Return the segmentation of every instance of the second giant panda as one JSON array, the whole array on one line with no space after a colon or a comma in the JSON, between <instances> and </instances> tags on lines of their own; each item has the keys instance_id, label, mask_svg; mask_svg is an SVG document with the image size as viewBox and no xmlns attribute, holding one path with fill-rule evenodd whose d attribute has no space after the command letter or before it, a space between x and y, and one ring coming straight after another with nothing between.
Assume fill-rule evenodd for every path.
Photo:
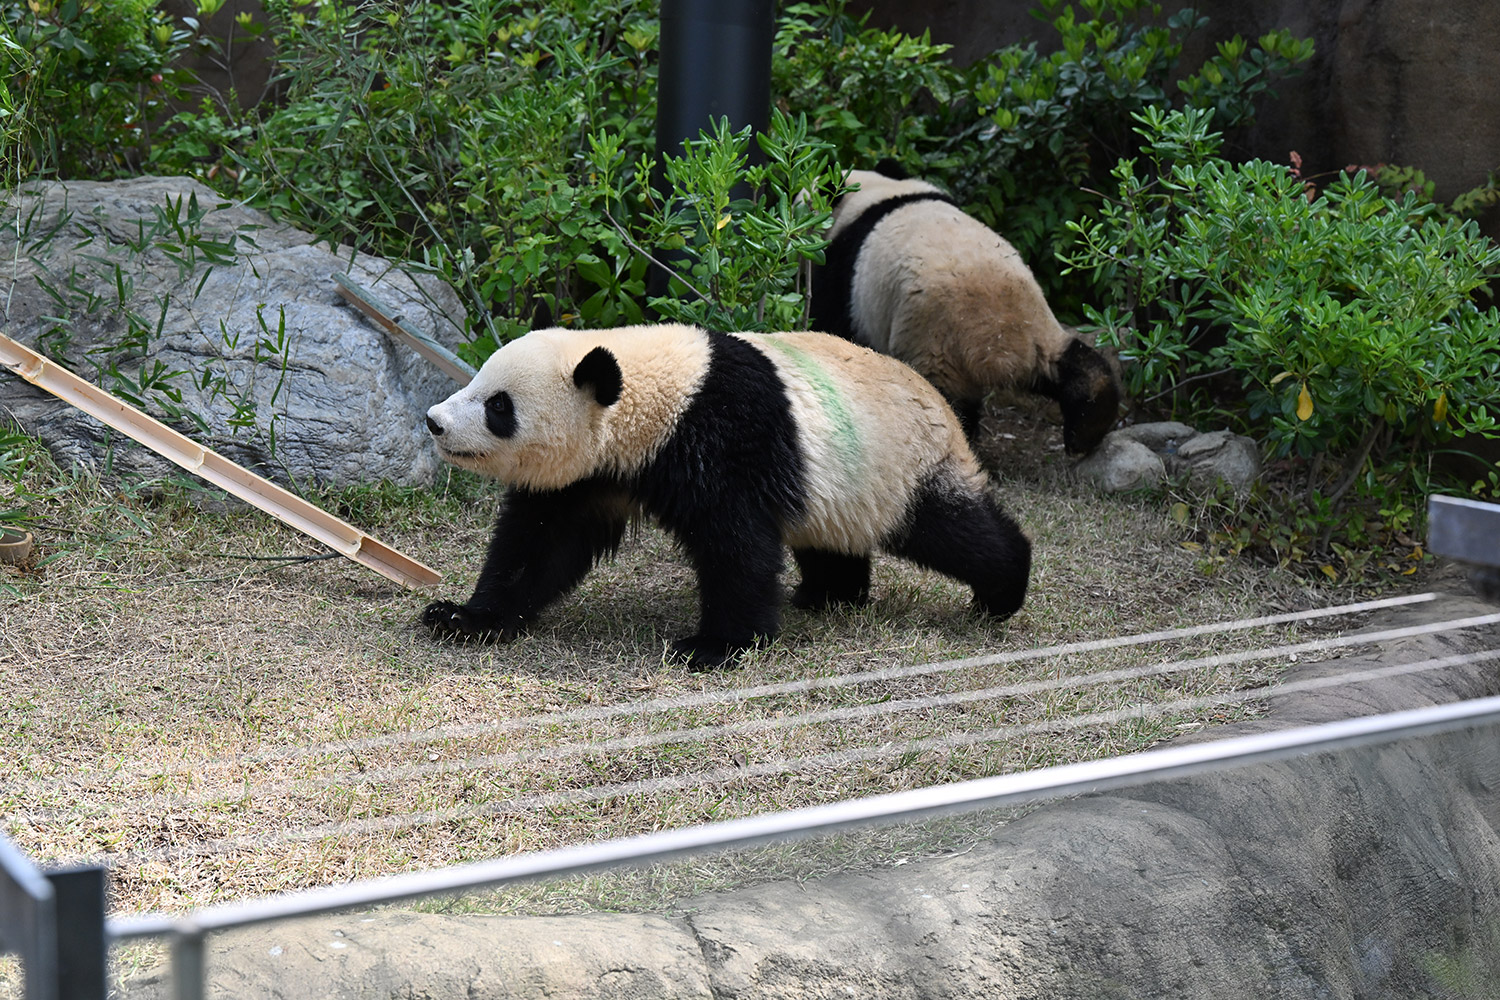
<instances>
[{"instance_id":1,"label":"second giant panda","mask_svg":"<svg viewBox=\"0 0 1500 1000\"><path fill-rule=\"evenodd\" d=\"M859 188L843 195L835 205L825 263L813 272L811 325L904 360L933 383L954 405L971 437L977 429L982 400L991 389L1012 386L1033 389L1061 403L1064 443L1069 452L1090 452L1114 424L1119 406L1119 393L1105 358L1058 323L1029 269L1009 242L964 212L931 183L855 169L846 179Z\"/></svg>"},{"instance_id":2,"label":"second giant panda","mask_svg":"<svg viewBox=\"0 0 1500 1000\"><path fill-rule=\"evenodd\" d=\"M494 352L469 385L427 411L427 425L443 459L509 485L474 593L465 604L436 600L425 609L423 623L440 638L511 638L616 548L630 519L648 514L674 536L698 573L701 612L697 632L674 643L675 652L701 665L717 665L778 629L783 546L790 546L802 578L793 600L804 608L868 600L872 552L887 551L970 584L979 610L1008 617L1022 606L1030 569L1030 542L995 502L952 410L932 386L903 364L841 339L817 333L729 334L669 323L601 331L550 329L531 332Z\"/></svg>"}]
</instances>

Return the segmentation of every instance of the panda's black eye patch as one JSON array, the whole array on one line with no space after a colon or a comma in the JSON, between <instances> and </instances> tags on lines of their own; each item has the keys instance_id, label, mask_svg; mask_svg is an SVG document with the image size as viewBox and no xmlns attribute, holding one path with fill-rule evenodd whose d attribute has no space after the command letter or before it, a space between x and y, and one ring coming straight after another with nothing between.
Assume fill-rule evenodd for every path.
<instances>
[{"instance_id":1,"label":"panda's black eye patch","mask_svg":"<svg viewBox=\"0 0 1500 1000\"><path fill-rule=\"evenodd\" d=\"M514 435L516 430L516 420L513 402L508 392L500 391L490 396L484 404L486 428L496 438L508 438Z\"/></svg>"}]
</instances>

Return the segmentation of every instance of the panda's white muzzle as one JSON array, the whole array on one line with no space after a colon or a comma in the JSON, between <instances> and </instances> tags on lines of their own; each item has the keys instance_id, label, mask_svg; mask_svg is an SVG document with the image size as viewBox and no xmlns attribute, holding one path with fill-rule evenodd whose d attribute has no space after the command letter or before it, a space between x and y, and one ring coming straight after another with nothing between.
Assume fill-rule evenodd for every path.
<instances>
[{"instance_id":1,"label":"panda's white muzzle","mask_svg":"<svg viewBox=\"0 0 1500 1000\"><path fill-rule=\"evenodd\" d=\"M429 409L425 418L427 427L442 457L446 460L471 460L478 459L485 455L483 451L464 449L448 435L448 428L443 419L443 415L440 411L443 404L437 404Z\"/></svg>"}]
</instances>

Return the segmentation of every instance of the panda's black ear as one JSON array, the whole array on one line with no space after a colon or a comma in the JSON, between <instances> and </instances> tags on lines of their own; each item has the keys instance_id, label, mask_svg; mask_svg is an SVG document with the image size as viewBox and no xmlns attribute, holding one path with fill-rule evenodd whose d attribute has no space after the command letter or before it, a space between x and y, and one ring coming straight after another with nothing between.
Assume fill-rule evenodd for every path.
<instances>
[{"instance_id":1,"label":"panda's black ear","mask_svg":"<svg viewBox=\"0 0 1500 1000\"><path fill-rule=\"evenodd\" d=\"M619 400L623 383L622 372L614 355L606 348L599 346L587 353L574 369L573 380L577 388L590 387L596 401L602 406L609 407Z\"/></svg>"}]
</instances>

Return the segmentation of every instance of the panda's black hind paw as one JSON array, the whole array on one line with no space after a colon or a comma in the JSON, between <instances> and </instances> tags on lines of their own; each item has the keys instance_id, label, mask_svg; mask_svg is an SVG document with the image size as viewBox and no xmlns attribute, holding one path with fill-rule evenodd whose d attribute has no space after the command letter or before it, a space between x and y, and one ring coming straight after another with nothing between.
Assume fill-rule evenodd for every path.
<instances>
[{"instance_id":1,"label":"panda's black hind paw","mask_svg":"<svg viewBox=\"0 0 1500 1000\"><path fill-rule=\"evenodd\" d=\"M797 587L793 592L789 602L792 607L807 611L820 611L843 606L857 608L866 606L869 602L868 589L848 591L837 591L825 588L812 588L804 584Z\"/></svg>"},{"instance_id":2,"label":"panda's black hind paw","mask_svg":"<svg viewBox=\"0 0 1500 1000\"><path fill-rule=\"evenodd\" d=\"M672 641L671 650L674 658L685 662L690 670L696 672L731 666L742 651L753 644L731 642L718 638L698 635Z\"/></svg>"},{"instance_id":3,"label":"panda's black hind paw","mask_svg":"<svg viewBox=\"0 0 1500 1000\"><path fill-rule=\"evenodd\" d=\"M422 623L435 637L464 643L475 642L485 643L499 641L510 641L518 636L524 624L518 620L512 623L503 623L494 613L482 614L467 606L444 600L429 603L422 615Z\"/></svg>"}]
</instances>

